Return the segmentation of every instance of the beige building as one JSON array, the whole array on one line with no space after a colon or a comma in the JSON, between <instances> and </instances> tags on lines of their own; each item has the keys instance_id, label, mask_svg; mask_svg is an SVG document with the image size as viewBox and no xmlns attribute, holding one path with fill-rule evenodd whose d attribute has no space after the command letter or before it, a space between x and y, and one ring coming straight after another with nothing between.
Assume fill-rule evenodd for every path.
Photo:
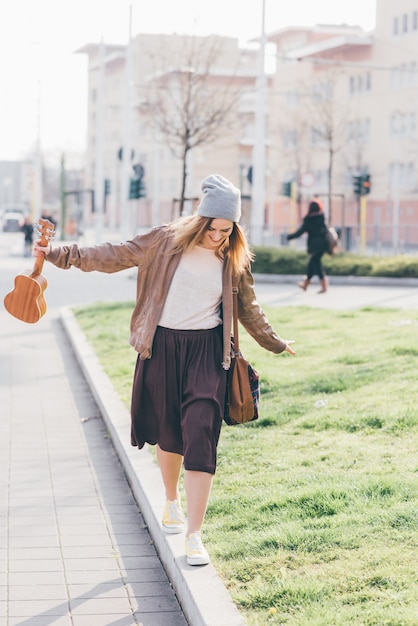
<instances>
[{"instance_id":1,"label":"beige building","mask_svg":"<svg viewBox=\"0 0 418 626\"><path fill-rule=\"evenodd\" d=\"M271 195L276 198L272 210L274 231L293 226L306 209L307 202L314 193L323 198L333 225L346 228L345 239L351 248L358 248L362 241L381 249L387 248L403 250L418 243L418 163L417 108L418 86L418 3L411 0L377 0L377 18L375 32L365 34L360 28L341 26L318 26L314 29L288 28L270 34L269 39L277 45L277 67L270 99L270 137L269 159L271 171L275 174L270 182ZM353 190L353 175L370 174L370 193L360 203ZM296 194L301 203L277 198L283 180L295 180Z\"/></svg>"},{"instance_id":2,"label":"beige building","mask_svg":"<svg viewBox=\"0 0 418 626\"><path fill-rule=\"evenodd\" d=\"M173 35L150 35L140 34L133 39L129 58L125 46L105 46L104 50L97 44L88 45L78 51L89 55L88 145L86 155L86 187L95 187L98 164L102 171L100 178L109 180L111 193L106 199L106 221L111 225L119 226L128 211L130 232L141 226L165 222L179 214L179 199L181 195L184 162L187 170L185 196L190 199L185 205L184 212L191 211L200 195L200 182L210 173L219 172L239 185L245 195L251 193L247 173L251 164L255 101L254 92L258 51L240 48L236 39L219 37L192 37ZM126 202L125 176L134 177L133 165L142 168L146 197ZM127 170L122 154L128 135L130 158ZM190 135L188 141L191 147L185 159L183 135L186 128ZM100 209L100 188L95 202ZM127 63L132 69L126 73Z\"/></svg>"},{"instance_id":3,"label":"beige building","mask_svg":"<svg viewBox=\"0 0 418 626\"><path fill-rule=\"evenodd\" d=\"M269 42L276 45L276 66L268 81L268 103L266 109L266 199L264 243L281 243L281 235L298 224L312 195L319 195L334 226L342 228L345 245L353 250L369 247L402 251L418 246L418 156L417 113L418 83L418 2L411 0L377 0L376 31L367 34L358 27L322 25L311 28L288 27L268 35ZM158 130L170 112L174 126L185 112L183 95L195 79L200 91L194 95L192 115L197 121L209 113L204 104L229 103L215 132L191 150L187 156L186 212L192 209L202 178L213 172L222 173L240 186L244 196L244 221L249 224L251 185L248 179L255 138L257 50L240 47L234 38L212 37L207 38L139 34L133 40L129 57L124 46L106 46L101 65L99 45L88 45L79 51L89 56L89 115L86 165L87 185L94 187L99 165L102 179L109 179L111 192L106 199L106 222L117 227L128 211L130 228L164 222L177 214L183 174L181 148L168 134ZM143 166L146 197L126 202L123 182L127 164L120 157L128 135L131 146L130 173L134 164ZM360 199L354 193L353 176L370 175L370 193ZM292 181L292 199L283 195L283 183ZM129 135L126 128L127 99L129 103ZM127 59L132 72L127 86Z\"/></svg>"}]
</instances>

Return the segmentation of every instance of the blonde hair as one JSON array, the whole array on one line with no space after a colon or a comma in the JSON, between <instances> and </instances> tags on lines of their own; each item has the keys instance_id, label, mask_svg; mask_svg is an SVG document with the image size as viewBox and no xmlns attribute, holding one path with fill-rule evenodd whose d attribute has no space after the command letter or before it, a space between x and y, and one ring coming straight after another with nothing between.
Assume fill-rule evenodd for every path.
<instances>
[{"instance_id":1,"label":"blonde hair","mask_svg":"<svg viewBox=\"0 0 418 626\"><path fill-rule=\"evenodd\" d=\"M181 217L166 226L173 233L174 241L174 248L173 253L184 251L190 251L201 242L213 219L214 218L195 215ZM232 231L228 238L221 243L215 251L216 256L222 260L228 258L233 274L242 274L249 266L253 258L246 236L242 228L238 224L234 222Z\"/></svg>"}]
</instances>

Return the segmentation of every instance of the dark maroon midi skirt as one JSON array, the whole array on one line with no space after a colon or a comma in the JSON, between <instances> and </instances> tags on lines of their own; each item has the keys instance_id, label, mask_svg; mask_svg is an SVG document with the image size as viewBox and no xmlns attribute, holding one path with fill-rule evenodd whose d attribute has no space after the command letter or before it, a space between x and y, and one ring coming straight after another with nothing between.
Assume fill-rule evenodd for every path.
<instances>
[{"instance_id":1,"label":"dark maroon midi skirt","mask_svg":"<svg viewBox=\"0 0 418 626\"><path fill-rule=\"evenodd\" d=\"M158 444L162 450L179 454L184 457L184 466L186 470L202 471L214 474L216 469L217 447L223 418L226 386L226 371L222 368L223 354L223 343L222 326L208 330L175 330L158 327L154 339L151 359L142 360L138 357L134 375L131 410L132 425L131 434L131 444L141 449L145 443Z\"/></svg>"}]
</instances>

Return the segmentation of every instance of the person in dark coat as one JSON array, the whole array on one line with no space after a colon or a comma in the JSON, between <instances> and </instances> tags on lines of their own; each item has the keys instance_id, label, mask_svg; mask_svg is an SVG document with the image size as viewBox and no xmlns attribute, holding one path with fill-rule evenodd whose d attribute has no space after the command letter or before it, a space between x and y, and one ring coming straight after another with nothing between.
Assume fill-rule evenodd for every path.
<instances>
[{"instance_id":1,"label":"person in dark coat","mask_svg":"<svg viewBox=\"0 0 418 626\"><path fill-rule=\"evenodd\" d=\"M321 286L319 293L323 293L327 291L328 283L322 264L322 255L326 252L327 246L325 236L326 229L325 218L321 202L317 199L310 202L306 216L304 217L302 225L294 232L287 235L288 240L299 238L302 234L307 233L307 250L309 255L309 260L307 269L307 273L302 282L297 283L305 292L308 287L313 276L318 275Z\"/></svg>"},{"instance_id":2,"label":"person in dark coat","mask_svg":"<svg viewBox=\"0 0 418 626\"><path fill-rule=\"evenodd\" d=\"M48 211L44 210L43 209L41 216L41 218L49 221L53 224L54 228L55 229L57 225L57 221Z\"/></svg>"},{"instance_id":3,"label":"person in dark coat","mask_svg":"<svg viewBox=\"0 0 418 626\"><path fill-rule=\"evenodd\" d=\"M34 232L34 228L30 217L27 216L21 229L24 235L24 257L30 257L32 253L33 237Z\"/></svg>"}]
</instances>

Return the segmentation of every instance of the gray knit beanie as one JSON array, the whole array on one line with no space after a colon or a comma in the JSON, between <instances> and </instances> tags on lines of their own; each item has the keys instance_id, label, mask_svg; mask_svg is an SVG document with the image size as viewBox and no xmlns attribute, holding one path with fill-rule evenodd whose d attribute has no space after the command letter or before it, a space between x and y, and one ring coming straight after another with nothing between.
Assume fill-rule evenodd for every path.
<instances>
[{"instance_id":1,"label":"gray knit beanie","mask_svg":"<svg viewBox=\"0 0 418 626\"><path fill-rule=\"evenodd\" d=\"M204 217L219 218L238 222L241 215L241 197L240 190L233 185L229 180L219 175L209 175L202 183L201 187L203 196L197 210L197 214Z\"/></svg>"}]
</instances>

